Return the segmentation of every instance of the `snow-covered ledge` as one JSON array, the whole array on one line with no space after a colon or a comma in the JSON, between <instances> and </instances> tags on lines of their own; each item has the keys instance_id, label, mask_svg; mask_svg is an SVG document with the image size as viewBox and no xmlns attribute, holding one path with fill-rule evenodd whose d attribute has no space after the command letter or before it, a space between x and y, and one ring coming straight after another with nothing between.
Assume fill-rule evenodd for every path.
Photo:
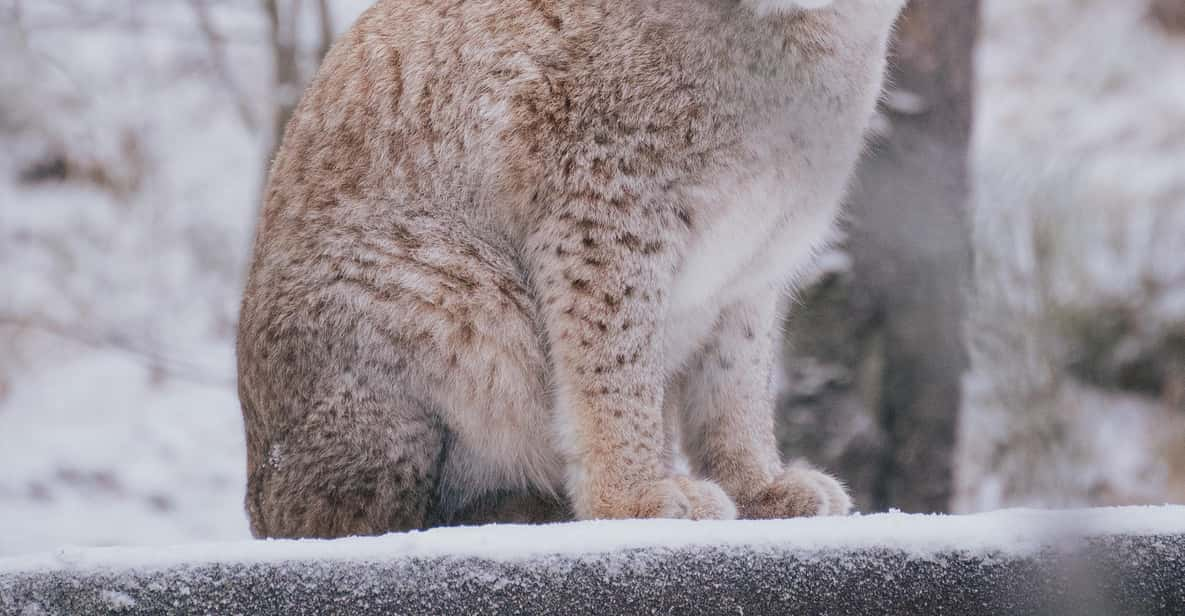
<instances>
[{"instance_id":1,"label":"snow-covered ledge","mask_svg":"<svg viewBox=\"0 0 1185 616\"><path fill-rule=\"evenodd\" d=\"M1185 614L1185 506L1060 512L1012 511L966 516L875 515L849 518L750 522L637 521L442 529L425 532L334 541L266 541L155 548L64 549L51 554L0 559L0 614L440 614L450 616L474 614L840 614Z\"/></svg>"}]
</instances>

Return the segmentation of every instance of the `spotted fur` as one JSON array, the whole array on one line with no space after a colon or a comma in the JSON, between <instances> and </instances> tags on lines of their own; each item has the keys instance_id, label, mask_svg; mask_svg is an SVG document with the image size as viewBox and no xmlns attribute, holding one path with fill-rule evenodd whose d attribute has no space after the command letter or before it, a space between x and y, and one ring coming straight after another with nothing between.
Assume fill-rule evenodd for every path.
<instances>
[{"instance_id":1,"label":"spotted fur","mask_svg":"<svg viewBox=\"0 0 1185 616\"><path fill-rule=\"evenodd\" d=\"M380 0L332 50L295 113L271 171L243 304L238 341L240 392L248 443L247 507L256 536L329 537L485 521L643 517L760 518L847 512L851 504L838 481L804 466L783 465L774 444L770 387L779 300L829 234L879 92L889 32L903 0L774 1L770 0Z\"/></svg>"}]
</instances>

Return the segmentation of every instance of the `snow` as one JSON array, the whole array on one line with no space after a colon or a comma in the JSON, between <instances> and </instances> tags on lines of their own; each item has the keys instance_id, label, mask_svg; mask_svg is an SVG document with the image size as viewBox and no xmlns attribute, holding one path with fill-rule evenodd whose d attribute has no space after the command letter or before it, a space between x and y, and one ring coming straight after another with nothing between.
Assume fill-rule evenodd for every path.
<instances>
[{"instance_id":1,"label":"snow","mask_svg":"<svg viewBox=\"0 0 1185 616\"><path fill-rule=\"evenodd\" d=\"M110 607L116 610L121 610L133 608L137 605L137 601L125 592L114 590L104 590L100 592L100 599Z\"/></svg>"},{"instance_id":2,"label":"snow","mask_svg":"<svg viewBox=\"0 0 1185 616\"><path fill-rule=\"evenodd\" d=\"M242 125L229 94L210 75L207 51L188 2L117 2L86 0L68 3L23 2L23 33L6 19L0 22L0 236L0 466L0 524L13 531L0 535L0 555L27 553L63 544L120 545L242 539L250 536L241 500L245 478L244 441L234 381L233 333L269 136ZM271 69L264 20L256 3L209 2L214 21L226 35L228 63L258 117L266 117ZM28 184L18 178L30 165L52 155L66 155L78 174L69 181ZM333 1L337 25L344 29L369 1Z\"/></svg>"},{"instance_id":3,"label":"snow","mask_svg":"<svg viewBox=\"0 0 1185 616\"><path fill-rule=\"evenodd\" d=\"M1090 351L1083 339L1121 319L1127 329L1111 353L1119 358L1139 356L1185 330L1185 165L1185 37L1160 31L1147 16L1147 3L1103 0L989 0L984 3L975 143L977 292L969 334L973 367L966 379L958 508L967 511L1033 504L1058 507L1149 502L1152 498L1185 502L1184 416L1179 401L1161 400L1145 392L1114 391L1076 380L1065 368Z\"/></svg>"},{"instance_id":4,"label":"snow","mask_svg":"<svg viewBox=\"0 0 1185 616\"><path fill-rule=\"evenodd\" d=\"M916 559L942 552L1025 555L1087 537L1168 535L1185 535L1185 506L1111 508L1067 511L1011 510L961 516L890 513L842 518L815 518L769 521L700 521L654 520L598 521L537 526L513 525L447 528L382 536L333 540L274 540L216 543L144 548L63 548L51 553L0 559L0 572L29 572L65 569L76 572L157 569L214 563L250 564L295 561L387 561L398 558L465 557L510 562L551 555L570 556L595 555L647 548L678 549L705 547L758 551L775 548L804 554L844 552L880 548L902 552Z\"/></svg>"},{"instance_id":5,"label":"snow","mask_svg":"<svg viewBox=\"0 0 1185 616\"><path fill-rule=\"evenodd\" d=\"M244 445L234 394L222 388L179 382L155 386L147 369L124 354L92 351L56 360L55 368L72 376L64 385L55 370L36 371L14 387L7 402L15 408L35 409L37 414L15 414L6 420L0 434L6 479L0 479L0 517L21 531L0 535L0 554L21 553L57 543L114 544L131 540L147 544L185 539L245 537L246 522L237 495L245 479L241 457ZM12 481L26 477L25 498L20 498ZM80 415L78 408L95 408L96 398L104 404L94 412ZM210 498L223 492L232 498Z\"/></svg>"}]
</instances>

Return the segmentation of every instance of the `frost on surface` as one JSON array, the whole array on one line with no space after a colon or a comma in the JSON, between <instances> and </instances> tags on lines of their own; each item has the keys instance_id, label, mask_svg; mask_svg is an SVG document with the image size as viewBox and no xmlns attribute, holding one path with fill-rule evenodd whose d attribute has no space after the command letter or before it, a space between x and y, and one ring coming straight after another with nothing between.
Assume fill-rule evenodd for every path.
<instances>
[{"instance_id":1,"label":"frost on surface","mask_svg":"<svg viewBox=\"0 0 1185 616\"><path fill-rule=\"evenodd\" d=\"M99 596L100 600L113 610L118 611L129 609L134 607L138 604L135 599L127 593L122 591L105 589L99 592Z\"/></svg>"},{"instance_id":2,"label":"frost on surface","mask_svg":"<svg viewBox=\"0 0 1185 616\"><path fill-rule=\"evenodd\" d=\"M154 548L80 549L0 561L0 610L34 604L57 608L68 605L94 614L245 612L260 614L315 613L477 613L604 614L608 613L753 614L822 613L852 614L981 613L1098 613L1123 614L1185 602L1185 582L1176 565L1185 554L1185 507L1163 507L1061 512L1013 511L957 517L887 514L860 517L741 522L627 521L555 525L457 528L333 541L261 541Z\"/></svg>"},{"instance_id":3,"label":"frost on surface","mask_svg":"<svg viewBox=\"0 0 1185 616\"><path fill-rule=\"evenodd\" d=\"M359 537L335 540L264 540L153 547L63 548L48 553L0 558L0 574L61 569L80 571L171 568L213 563L251 564L294 561L378 561L387 559L463 557L512 562L551 556L579 557L651 549L739 549L747 552L776 549L808 554L849 551L893 550L918 559L950 550L983 556L994 554L1030 555L1047 547L1084 537L1185 535L1185 506L1129 507L1061 511L1039 510L1011 510L956 516L893 513L759 521L710 521L656 520L597 521L544 525L500 525L433 529L375 537Z\"/></svg>"}]
</instances>

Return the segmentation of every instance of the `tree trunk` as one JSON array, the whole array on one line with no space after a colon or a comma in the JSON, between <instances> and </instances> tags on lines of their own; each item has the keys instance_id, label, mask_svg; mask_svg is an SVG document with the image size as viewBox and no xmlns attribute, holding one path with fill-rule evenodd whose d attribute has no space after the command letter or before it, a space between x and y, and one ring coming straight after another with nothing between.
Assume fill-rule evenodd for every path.
<instances>
[{"instance_id":1,"label":"tree trunk","mask_svg":"<svg viewBox=\"0 0 1185 616\"><path fill-rule=\"evenodd\" d=\"M1185 32L1185 0L1151 0L1150 11L1152 17L1168 31L1176 33L1180 33Z\"/></svg>"},{"instance_id":2,"label":"tree trunk","mask_svg":"<svg viewBox=\"0 0 1185 616\"><path fill-rule=\"evenodd\" d=\"M781 441L788 454L809 457L848 480L860 507L866 510L946 511L953 495L953 466L957 413L960 406L960 380L967 363L963 341L964 302L972 259L967 211L969 184L968 158L973 112L973 52L978 26L978 0L912 0L899 25L885 110L892 127L862 162L849 203L848 250L851 268L827 275L803 296L804 304L790 316L785 366L787 387L781 401Z\"/></svg>"},{"instance_id":3,"label":"tree trunk","mask_svg":"<svg viewBox=\"0 0 1185 616\"><path fill-rule=\"evenodd\" d=\"M327 54L334 40L334 25L332 13L328 0L317 0L318 17L319 27L319 36L318 61L322 60Z\"/></svg>"}]
</instances>

